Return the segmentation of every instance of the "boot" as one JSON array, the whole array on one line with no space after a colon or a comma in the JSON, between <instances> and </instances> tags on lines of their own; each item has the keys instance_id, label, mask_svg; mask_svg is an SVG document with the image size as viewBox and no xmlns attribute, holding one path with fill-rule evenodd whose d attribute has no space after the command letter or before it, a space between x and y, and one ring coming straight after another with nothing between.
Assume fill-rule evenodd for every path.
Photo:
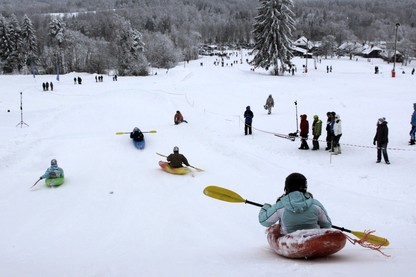
<instances>
[{"instance_id":1,"label":"boot","mask_svg":"<svg viewBox=\"0 0 416 277\"><path fill-rule=\"evenodd\" d=\"M415 140L413 139L411 139L409 143L409 145L415 145Z\"/></svg>"}]
</instances>

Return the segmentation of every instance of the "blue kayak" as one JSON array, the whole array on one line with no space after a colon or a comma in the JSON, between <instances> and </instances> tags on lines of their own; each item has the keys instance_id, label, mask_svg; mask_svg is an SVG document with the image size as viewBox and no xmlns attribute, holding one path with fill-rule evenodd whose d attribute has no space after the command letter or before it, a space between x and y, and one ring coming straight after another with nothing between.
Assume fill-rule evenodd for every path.
<instances>
[{"instance_id":1,"label":"blue kayak","mask_svg":"<svg viewBox=\"0 0 416 277\"><path fill-rule=\"evenodd\" d=\"M139 141L138 141L134 139L132 139L134 146L138 149L144 149L145 145L145 140L143 137L143 140Z\"/></svg>"}]
</instances>

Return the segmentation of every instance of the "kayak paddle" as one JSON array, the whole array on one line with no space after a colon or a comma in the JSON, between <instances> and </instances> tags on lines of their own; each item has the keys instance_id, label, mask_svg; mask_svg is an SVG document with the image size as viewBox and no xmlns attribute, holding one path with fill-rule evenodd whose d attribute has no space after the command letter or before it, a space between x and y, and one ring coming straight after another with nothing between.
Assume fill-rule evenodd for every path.
<instances>
[{"instance_id":1,"label":"kayak paddle","mask_svg":"<svg viewBox=\"0 0 416 277\"><path fill-rule=\"evenodd\" d=\"M132 132L116 132L116 135L130 134ZM141 133L157 133L157 131L155 130L151 130L149 131L145 131Z\"/></svg>"},{"instance_id":2,"label":"kayak paddle","mask_svg":"<svg viewBox=\"0 0 416 277\"><path fill-rule=\"evenodd\" d=\"M32 188L42 179L40 178L34 183L35 184L30 187Z\"/></svg>"},{"instance_id":3,"label":"kayak paddle","mask_svg":"<svg viewBox=\"0 0 416 277\"><path fill-rule=\"evenodd\" d=\"M242 203L254 205L260 207L264 206L262 204L256 203L245 199L235 192L221 187L215 186L207 186L203 191L204 194L210 197L227 202ZM389 241L385 238L380 237L373 235L368 232L351 231L342 227L337 227L339 226L332 225L333 228L342 231L348 232L352 234L358 238L372 244L379 246L389 246Z\"/></svg>"}]
</instances>

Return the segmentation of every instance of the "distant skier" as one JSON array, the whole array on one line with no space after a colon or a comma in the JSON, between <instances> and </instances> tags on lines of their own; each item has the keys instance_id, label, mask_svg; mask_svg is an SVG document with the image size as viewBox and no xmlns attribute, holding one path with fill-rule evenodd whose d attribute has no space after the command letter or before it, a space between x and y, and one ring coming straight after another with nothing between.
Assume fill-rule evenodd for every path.
<instances>
[{"instance_id":1,"label":"distant skier","mask_svg":"<svg viewBox=\"0 0 416 277\"><path fill-rule=\"evenodd\" d=\"M319 150L319 137L321 136L322 128L322 122L319 118L318 115L314 115L314 120L312 124L313 145L312 151L313 150Z\"/></svg>"},{"instance_id":2,"label":"distant skier","mask_svg":"<svg viewBox=\"0 0 416 277\"><path fill-rule=\"evenodd\" d=\"M138 127L136 127L132 130L134 131L130 133L130 138L131 138L136 141L143 141L144 137L143 133L140 131Z\"/></svg>"},{"instance_id":3,"label":"distant skier","mask_svg":"<svg viewBox=\"0 0 416 277\"><path fill-rule=\"evenodd\" d=\"M372 143L377 146L377 163L380 163L382 153L386 164L390 164L387 152L388 138L388 131L387 122L384 117L378 119L376 133Z\"/></svg>"},{"instance_id":4,"label":"distant skier","mask_svg":"<svg viewBox=\"0 0 416 277\"><path fill-rule=\"evenodd\" d=\"M40 178L40 179L51 178L57 178L62 177L64 176L64 172L62 168L58 167L56 158L51 160L51 165Z\"/></svg>"},{"instance_id":5,"label":"distant skier","mask_svg":"<svg viewBox=\"0 0 416 277\"><path fill-rule=\"evenodd\" d=\"M267 111L268 109L268 113L270 116L271 112L271 111L274 106L274 100L271 94L270 94L267 99L266 101L266 105L265 103L264 107Z\"/></svg>"},{"instance_id":6,"label":"distant skier","mask_svg":"<svg viewBox=\"0 0 416 277\"><path fill-rule=\"evenodd\" d=\"M183 116L179 110L177 111L176 112L174 116L174 121L175 125L177 125L183 122L188 123L187 121L183 119Z\"/></svg>"},{"instance_id":7,"label":"distant skier","mask_svg":"<svg viewBox=\"0 0 416 277\"><path fill-rule=\"evenodd\" d=\"M410 123L412 127L411 128L410 135L410 139L409 144L411 145L415 145L415 141L416 127L416 103L413 104L414 110L414 111L411 117L411 121Z\"/></svg>"},{"instance_id":8,"label":"distant skier","mask_svg":"<svg viewBox=\"0 0 416 277\"><path fill-rule=\"evenodd\" d=\"M307 141L309 132L309 123L307 119L307 115L305 114L304 114L300 116L301 120L300 124L300 128L301 146L298 148L301 150L308 150L309 148Z\"/></svg>"},{"instance_id":9,"label":"distant skier","mask_svg":"<svg viewBox=\"0 0 416 277\"><path fill-rule=\"evenodd\" d=\"M251 111L250 106L247 106L246 109L245 113L244 111L245 125L244 127L245 135L251 135L252 133L252 120L254 116L253 112Z\"/></svg>"},{"instance_id":10,"label":"distant skier","mask_svg":"<svg viewBox=\"0 0 416 277\"><path fill-rule=\"evenodd\" d=\"M190 166L186 157L183 155L179 153L179 149L176 145L173 149L173 153L168 156L167 159L171 168L178 168L183 167L183 164L187 165L185 166Z\"/></svg>"}]
</instances>

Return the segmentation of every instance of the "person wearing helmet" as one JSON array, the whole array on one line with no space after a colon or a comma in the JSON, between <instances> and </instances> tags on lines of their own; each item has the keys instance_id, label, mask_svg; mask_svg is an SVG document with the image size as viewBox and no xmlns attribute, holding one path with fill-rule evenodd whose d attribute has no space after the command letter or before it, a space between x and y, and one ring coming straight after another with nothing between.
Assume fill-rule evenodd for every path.
<instances>
[{"instance_id":1,"label":"person wearing helmet","mask_svg":"<svg viewBox=\"0 0 416 277\"><path fill-rule=\"evenodd\" d=\"M187 121L183 119L183 116L179 110L177 111L176 112L174 116L174 121L175 125L177 125L183 122L188 123Z\"/></svg>"},{"instance_id":2,"label":"person wearing helmet","mask_svg":"<svg viewBox=\"0 0 416 277\"><path fill-rule=\"evenodd\" d=\"M178 168L183 167L183 164L187 165L185 166L190 166L186 157L183 155L179 153L179 149L176 145L173 149L173 153L168 156L167 159L171 168Z\"/></svg>"},{"instance_id":3,"label":"person wearing helmet","mask_svg":"<svg viewBox=\"0 0 416 277\"><path fill-rule=\"evenodd\" d=\"M132 130L134 131L130 133L130 138L132 138L134 140L139 141L143 141L144 137L143 133L142 133L138 127L136 127Z\"/></svg>"},{"instance_id":4,"label":"person wearing helmet","mask_svg":"<svg viewBox=\"0 0 416 277\"><path fill-rule=\"evenodd\" d=\"M252 133L252 120L254 116L253 112L251 111L250 106L247 106L246 109L245 113L244 111L245 125L245 135L249 134L250 136Z\"/></svg>"},{"instance_id":5,"label":"person wearing helmet","mask_svg":"<svg viewBox=\"0 0 416 277\"><path fill-rule=\"evenodd\" d=\"M299 173L293 173L288 175L285 181L284 195L278 198L277 202L273 205L265 203L262 207L259 213L259 223L265 227L269 227L277 223L280 225L280 234L284 235L299 230L308 229L331 228L332 224L327 212L322 204L318 200L314 199L311 193L307 192L307 180L305 176Z\"/></svg>"},{"instance_id":6,"label":"person wearing helmet","mask_svg":"<svg viewBox=\"0 0 416 277\"><path fill-rule=\"evenodd\" d=\"M264 107L267 111L268 109L268 113L269 115L271 114L271 110L273 106L274 108L274 100L271 94L270 94L267 99L266 101L266 105L265 103Z\"/></svg>"},{"instance_id":7,"label":"person wearing helmet","mask_svg":"<svg viewBox=\"0 0 416 277\"><path fill-rule=\"evenodd\" d=\"M40 178L40 179L51 178L57 178L62 177L64 176L64 172L62 168L58 167L57 161L56 159L52 159L51 161L51 165Z\"/></svg>"}]
</instances>

